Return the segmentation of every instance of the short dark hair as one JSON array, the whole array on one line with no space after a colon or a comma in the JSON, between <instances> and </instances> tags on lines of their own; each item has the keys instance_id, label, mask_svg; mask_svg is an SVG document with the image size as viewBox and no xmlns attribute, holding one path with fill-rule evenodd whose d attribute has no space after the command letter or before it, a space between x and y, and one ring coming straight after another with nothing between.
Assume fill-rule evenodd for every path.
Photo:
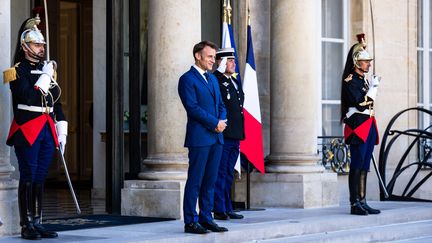
<instances>
[{"instance_id":1,"label":"short dark hair","mask_svg":"<svg viewBox=\"0 0 432 243\"><path fill-rule=\"evenodd\" d=\"M207 46L208 46L217 51L218 47L217 45L210 41L209 41L206 40L202 41L196 44L193 49L193 54L195 60L195 54L201 51Z\"/></svg>"}]
</instances>

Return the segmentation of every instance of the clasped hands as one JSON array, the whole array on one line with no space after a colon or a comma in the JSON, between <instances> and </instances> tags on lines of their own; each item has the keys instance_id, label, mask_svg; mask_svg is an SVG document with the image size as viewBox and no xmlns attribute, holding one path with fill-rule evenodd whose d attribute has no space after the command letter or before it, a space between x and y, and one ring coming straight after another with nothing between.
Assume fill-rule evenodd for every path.
<instances>
[{"instance_id":1,"label":"clasped hands","mask_svg":"<svg viewBox=\"0 0 432 243\"><path fill-rule=\"evenodd\" d=\"M216 128L215 127L215 132L220 133L222 133L225 129L227 125L226 123L227 121L226 119L224 120L219 120L219 121Z\"/></svg>"}]
</instances>

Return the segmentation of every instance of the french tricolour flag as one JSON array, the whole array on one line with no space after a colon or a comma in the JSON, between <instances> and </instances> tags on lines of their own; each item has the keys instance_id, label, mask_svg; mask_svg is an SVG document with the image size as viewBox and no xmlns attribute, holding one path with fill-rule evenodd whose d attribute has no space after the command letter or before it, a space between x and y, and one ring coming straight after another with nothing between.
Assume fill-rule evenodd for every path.
<instances>
[{"instance_id":1,"label":"french tricolour flag","mask_svg":"<svg viewBox=\"0 0 432 243\"><path fill-rule=\"evenodd\" d=\"M245 128L245 140L240 141L240 150L247 158L261 173L265 173L263 144L262 133L262 127L260 109L258 89L256 71L252 41L251 26L248 24L247 35L247 54L243 86L243 90L245 94L244 108Z\"/></svg>"}]
</instances>

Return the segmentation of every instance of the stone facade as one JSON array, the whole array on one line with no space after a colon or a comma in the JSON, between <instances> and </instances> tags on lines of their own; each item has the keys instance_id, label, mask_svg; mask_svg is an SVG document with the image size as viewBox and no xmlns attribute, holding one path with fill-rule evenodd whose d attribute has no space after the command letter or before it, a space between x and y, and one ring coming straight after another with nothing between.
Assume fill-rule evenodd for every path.
<instances>
[{"instance_id":1,"label":"stone facade","mask_svg":"<svg viewBox=\"0 0 432 243\"><path fill-rule=\"evenodd\" d=\"M310 208L337 205L342 198L347 198L345 177L325 172L318 162L317 143L320 102L321 63L320 48L321 32L320 5L318 0L276 0L270 1L235 1L235 15L241 16L234 21L240 66L244 67L246 48L246 23L247 9L250 9L262 115L265 155L268 159L267 174L251 174L251 206L268 206ZM122 214L181 218L183 193L187 167L187 151L183 146L186 116L177 93L178 77L193 65L192 46L201 40L201 0L175 1L149 1L149 22L148 85L149 89L148 120L148 156L143 162L143 169L139 176L140 180L126 181L122 193ZM417 106L417 58L416 54L417 32L417 0L373 1L375 33L375 51L371 48L373 44L369 1L350 0L349 29L353 44L355 33L365 32L368 37L369 49L375 58L376 73L383 77L376 106L377 117L381 133L393 115L404 108ZM104 118L95 120L94 147L94 168L101 168L93 171L93 190L95 196L104 197L105 183L105 146L100 140L99 131L105 128L105 30L106 6L104 1L97 0L93 3L94 103L99 106L94 108L94 117ZM0 147L0 217L17 226L16 181L9 178L14 169L10 164L10 148ZM0 24L5 27L0 30L0 52L4 51L0 65L2 70L10 65L11 53L10 48L16 39L10 15L19 12L11 6L11 0L7 0L0 8ZM1 130L7 132L10 119L10 99L7 86L3 86L0 91L2 115ZM417 126L417 116L408 116L396 125L401 128ZM237 181L235 200L245 200L244 175L242 181ZM377 180L369 180L370 199L378 199ZM1 226L0 232L4 234L14 232L18 229ZM397 151L403 151L409 143L408 139L397 145ZM5 132L0 134L0 140L5 141ZM430 195L429 191L420 191L421 195Z\"/></svg>"},{"instance_id":2,"label":"stone facade","mask_svg":"<svg viewBox=\"0 0 432 243\"><path fill-rule=\"evenodd\" d=\"M4 85L0 84L0 112L1 116L0 129L0 141L4 141L0 148L0 216L4 224L0 229L0 235L8 235L18 233L19 229L18 200L17 194L18 181L11 178L11 174L16 170L10 163L10 147L6 146L5 142L8 134L11 117L11 103L9 85ZM0 32L0 43L6 47L4 48L0 48L0 55L2 58L0 61L0 70L4 70L10 67L11 53L9 48L12 41L10 37L11 35L11 1L7 0L0 5L0 24L3 28Z\"/></svg>"}]
</instances>

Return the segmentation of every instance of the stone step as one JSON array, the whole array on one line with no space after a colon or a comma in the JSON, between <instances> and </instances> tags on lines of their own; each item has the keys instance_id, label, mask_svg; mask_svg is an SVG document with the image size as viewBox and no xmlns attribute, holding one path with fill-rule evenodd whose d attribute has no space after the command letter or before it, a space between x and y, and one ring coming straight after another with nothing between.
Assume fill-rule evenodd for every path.
<instances>
[{"instance_id":1,"label":"stone step","mask_svg":"<svg viewBox=\"0 0 432 243\"><path fill-rule=\"evenodd\" d=\"M344 230L329 232L322 232L320 233L303 235L299 236L285 237L274 239L249 241L251 243L283 243L288 242L292 243L303 242L307 243L324 242L338 243L349 242L389 242L387 241L396 242L432 242L430 239L432 239L431 233L432 227L432 220L425 220L423 221L417 221L405 223L391 224L379 226L367 227L363 227L356 229Z\"/></svg>"},{"instance_id":2,"label":"stone step","mask_svg":"<svg viewBox=\"0 0 432 243\"><path fill-rule=\"evenodd\" d=\"M221 233L212 233L203 235L181 234L172 235L164 238L157 237L136 242L166 243L171 242L181 243L222 242L226 243L251 242L342 242L370 242L380 238L384 241L401 240L407 237L432 237L432 212L430 203L378 202L370 202L371 206L381 209L382 213L378 215L360 216L349 215L349 206L314 209L280 209L268 208L264 211L250 212L244 212L245 220L217 221L219 225L229 228L229 232ZM404 228L409 228L410 233L406 233ZM398 229L395 234L393 229Z\"/></svg>"},{"instance_id":3,"label":"stone step","mask_svg":"<svg viewBox=\"0 0 432 243\"><path fill-rule=\"evenodd\" d=\"M426 236L424 237L419 237L407 239L401 240L391 241L394 243L419 243L432 242L432 236Z\"/></svg>"},{"instance_id":4,"label":"stone step","mask_svg":"<svg viewBox=\"0 0 432 243\"><path fill-rule=\"evenodd\" d=\"M432 204L425 202L369 202L371 206L379 209L383 212L379 215L357 216L349 215L349 205L345 204L337 207L310 209L288 208L267 208L263 211L245 211L239 212L246 217L241 220L217 221L219 225L226 227L230 230L224 233L211 233L203 235L185 234L183 221L177 220L153 223L127 225L111 227L95 228L59 232L58 242L73 242L112 243L126 242L165 243L184 243L221 242L225 243L254 242L353 242L380 241L417 242L432 242ZM18 235L8 237L0 237L0 242L22 242Z\"/></svg>"}]
</instances>

